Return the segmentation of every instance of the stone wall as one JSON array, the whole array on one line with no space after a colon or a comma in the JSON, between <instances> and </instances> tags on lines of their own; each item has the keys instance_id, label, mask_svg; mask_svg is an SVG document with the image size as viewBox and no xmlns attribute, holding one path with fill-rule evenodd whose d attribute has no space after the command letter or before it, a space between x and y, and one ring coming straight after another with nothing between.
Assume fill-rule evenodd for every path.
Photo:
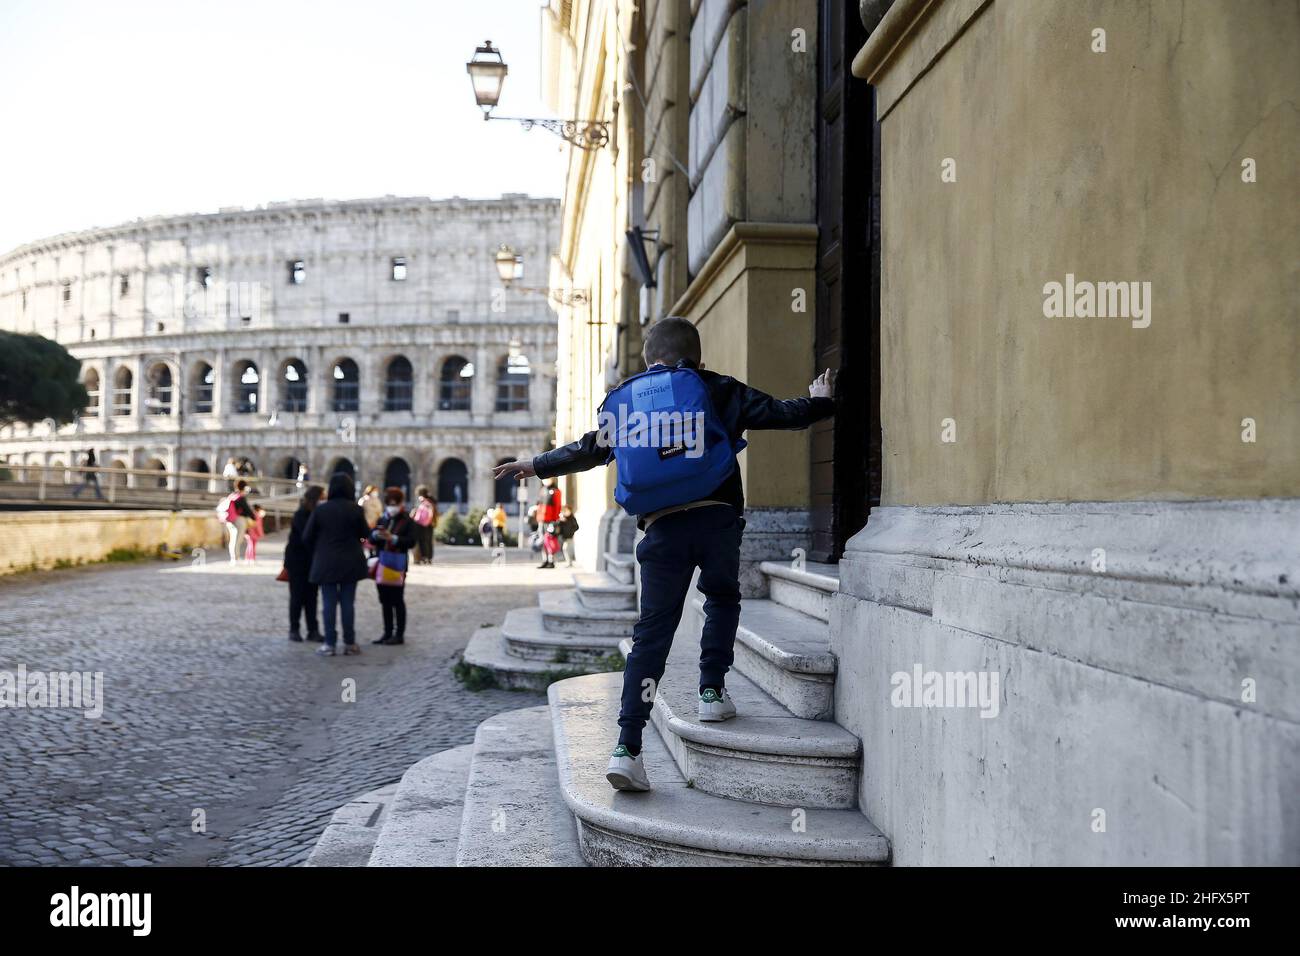
<instances>
[{"instance_id":1,"label":"stone wall","mask_svg":"<svg viewBox=\"0 0 1300 956\"><path fill-rule=\"evenodd\" d=\"M0 512L0 574L43 568L51 568L60 563L73 564L93 563L102 560L115 550L155 552L162 546L185 551L187 561L199 559L193 549L221 549L224 539L223 527L212 512L129 511L93 510L89 511L42 511Z\"/></svg>"}]
</instances>

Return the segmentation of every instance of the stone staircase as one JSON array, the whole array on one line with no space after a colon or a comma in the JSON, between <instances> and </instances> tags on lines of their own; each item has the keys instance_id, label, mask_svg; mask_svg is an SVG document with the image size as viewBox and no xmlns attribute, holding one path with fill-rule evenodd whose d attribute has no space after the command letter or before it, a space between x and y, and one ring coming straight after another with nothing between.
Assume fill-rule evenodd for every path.
<instances>
[{"instance_id":1,"label":"stone staircase","mask_svg":"<svg viewBox=\"0 0 1300 956\"><path fill-rule=\"evenodd\" d=\"M744 601L729 688L740 714L726 723L701 723L696 717L697 659L702 600L689 602L645 734L643 752L654 789L648 793L615 792L603 776L614 741L622 678L619 673L593 673L557 681L548 687L549 705L499 714L480 725L474 744L428 758L409 769L380 813L371 804L348 811L325 834L360 842L359 834L342 828L364 817L375 831L368 865L880 865L890 863L889 841L857 808L858 783L863 769L861 742L831 719L836 663L829 647L829 602L838 584L834 567L809 565L799 572L781 564L762 564L770 598ZM630 559L607 561L607 573L579 580L574 593L551 592L533 611L542 633L622 643L623 653L631 648L627 635L585 633L587 601L623 602L616 584L629 585L635 572ZM319 846L313 857L321 866L344 855ZM626 608L600 607L605 613L628 613Z\"/></svg>"},{"instance_id":2,"label":"stone staircase","mask_svg":"<svg viewBox=\"0 0 1300 956\"><path fill-rule=\"evenodd\" d=\"M576 574L574 588L541 592L537 606L509 611L501 626L482 628L474 634L462 655L466 664L489 671L498 687L543 691L551 682L575 675L597 673L619 667L619 641L630 635L637 616L632 555L606 555L606 572Z\"/></svg>"}]
</instances>

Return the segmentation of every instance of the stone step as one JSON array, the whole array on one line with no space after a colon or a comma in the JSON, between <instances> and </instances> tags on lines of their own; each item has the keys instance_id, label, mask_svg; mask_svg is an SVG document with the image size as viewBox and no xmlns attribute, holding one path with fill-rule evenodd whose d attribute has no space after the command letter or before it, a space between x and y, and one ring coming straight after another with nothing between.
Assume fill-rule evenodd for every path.
<instances>
[{"instance_id":1,"label":"stone step","mask_svg":"<svg viewBox=\"0 0 1300 956\"><path fill-rule=\"evenodd\" d=\"M814 720L832 720L834 711L833 700L837 661L830 648L829 625L822 621L766 599L746 599L741 602L742 608L735 647L734 667L783 705L796 717ZM693 615L690 632L698 637L704 620L702 596L693 593L688 602L688 609Z\"/></svg>"},{"instance_id":2,"label":"stone step","mask_svg":"<svg viewBox=\"0 0 1300 956\"><path fill-rule=\"evenodd\" d=\"M595 673L615 669L613 659L606 654L599 663L565 663L518 657L510 653L500 628L488 627L477 630L463 652L464 662L491 671L498 686L506 689L542 691L554 681L581 674Z\"/></svg>"},{"instance_id":3,"label":"stone step","mask_svg":"<svg viewBox=\"0 0 1300 956\"><path fill-rule=\"evenodd\" d=\"M777 807L728 799L693 788L681 774L653 724L644 730L643 753L654 790L647 793L616 792L604 777L609 755L617 738L617 718L621 680L618 674L601 674L561 681L549 687L558 775L564 799L578 821L578 836L584 859L592 865L864 865L888 863L890 851L887 839L857 810Z\"/></svg>"},{"instance_id":4,"label":"stone step","mask_svg":"<svg viewBox=\"0 0 1300 956\"><path fill-rule=\"evenodd\" d=\"M724 722L705 722L698 719L698 645L685 641L676 641L656 695L652 718L683 776L701 791L735 799L780 806L856 809L861 748L859 738L831 721L799 719L745 676L734 670L727 676L727 689L737 708L737 716ZM625 657L631 651L629 638L620 647Z\"/></svg>"},{"instance_id":5,"label":"stone step","mask_svg":"<svg viewBox=\"0 0 1300 956\"><path fill-rule=\"evenodd\" d=\"M620 635L602 635L594 634L576 635L547 628L542 607L512 609L508 612L500 628L508 654L522 659L535 660L557 665L583 664L605 662L613 655L617 655Z\"/></svg>"},{"instance_id":6,"label":"stone step","mask_svg":"<svg viewBox=\"0 0 1300 956\"><path fill-rule=\"evenodd\" d=\"M838 565L810 562L806 563L803 570L796 570L788 564L777 562L761 562L760 569L768 578L769 596L774 602L801 612L828 623L832 596L838 590L839 582Z\"/></svg>"},{"instance_id":7,"label":"stone step","mask_svg":"<svg viewBox=\"0 0 1300 956\"><path fill-rule=\"evenodd\" d=\"M607 552L604 557L605 570L617 581L627 584L635 584L635 556L630 553Z\"/></svg>"},{"instance_id":8,"label":"stone step","mask_svg":"<svg viewBox=\"0 0 1300 956\"><path fill-rule=\"evenodd\" d=\"M456 860L457 866L585 866L578 847L575 821L563 800L558 787L549 707L544 705L497 714L478 725L465 795Z\"/></svg>"},{"instance_id":9,"label":"stone step","mask_svg":"<svg viewBox=\"0 0 1300 956\"><path fill-rule=\"evenodd\" d=\"M578 598L585 607L595 610L636 610L636 592L635 585L618 581L608 573L579 573L574 576Z\"/></svg>"},{"instance_id":10,"label":"stone step","mask_svg":"<svg viewBox=\"0 0 1300 956\"><path fill-rule=\"evenodd\" d=\"M460 830L460 821L473 750L472 745L464 745L427 757L408 768L397 787L394 799L369 859L369 866L400 866L441 867L454 865Z\"/></svg>"},{"instance_id":11,"label":"stone step","mask_svg":"<svg viewBox=\"0 0 1300 956\"><path fill-rule=\"evenodd\" d=\"M335 811L329 823L303 865L310 867L362 867L367 865L398 787L398 783L392 783L359 796Z\"/></svg>"},{"instance_id":12,"label":"stone step","mask_svg":"<svg viewBox=\"0 0 1300 956\"><path fill-rule=\"evenodd\" d=\"M546 630L576 636L599 636L620 638L630 635L638 615L636 610L595 610L587 607L580 602L574 589L540 591L538 598Z\"/></svg>"}]
</instances>

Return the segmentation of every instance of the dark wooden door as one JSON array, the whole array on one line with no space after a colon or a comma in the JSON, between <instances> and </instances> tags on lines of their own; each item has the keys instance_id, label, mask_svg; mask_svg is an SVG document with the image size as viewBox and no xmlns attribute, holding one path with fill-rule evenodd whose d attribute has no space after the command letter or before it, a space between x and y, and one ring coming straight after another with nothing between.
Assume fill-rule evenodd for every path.
<instances>
[{"instance_id":1,"label":"dark wooden door","mask_svg":"<svg viewBox=\"0 0 1300 956\"><path fill-rule=\"evenodd\" d=\"M811 436L812 560L838 561L847 540L865 524L870 508L879 503L881 483L881 436L879 416L879 127L875 120L874 89L850 74L851 60L867 39L856 0L820 0L818 150L818 250L815 353L817 372L828 367L838 371L837 417L813 427Z\"/></svg>"}]
</instances>

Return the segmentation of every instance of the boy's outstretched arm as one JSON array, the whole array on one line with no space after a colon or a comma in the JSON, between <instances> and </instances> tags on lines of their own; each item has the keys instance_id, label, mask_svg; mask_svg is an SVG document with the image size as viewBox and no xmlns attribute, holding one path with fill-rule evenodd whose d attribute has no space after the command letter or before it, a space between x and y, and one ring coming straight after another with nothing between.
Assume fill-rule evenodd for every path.
<instances>
[{"instance_id":1,"label":"boy's outstretched arm","mask_svg":"<svg viewBox=\"0 0 1300 956\"><path fill-rule=\"evenodd\" d=\"M598 442L599 431L591 431L575 441L537 456L504 463L493 468L493 475L496 480L506 475L515 478L539 477L546 478L588 470L607 463L609 459L609 448L600 446Z\"/></svg>"},{"instance_id":2,"label":"boy's outstretched arm","mask_svg":"<svg viewBox=\"0 0 1300 956\"><path fill-rule=\"evenodd\" d=\"M748 386L742 386L740 414L740 429L782 429L795 430L805 428L835 413L834 393L835 373L827 368L809 387L809 398L782 400Z\"/></svg>"}]
</instances>

